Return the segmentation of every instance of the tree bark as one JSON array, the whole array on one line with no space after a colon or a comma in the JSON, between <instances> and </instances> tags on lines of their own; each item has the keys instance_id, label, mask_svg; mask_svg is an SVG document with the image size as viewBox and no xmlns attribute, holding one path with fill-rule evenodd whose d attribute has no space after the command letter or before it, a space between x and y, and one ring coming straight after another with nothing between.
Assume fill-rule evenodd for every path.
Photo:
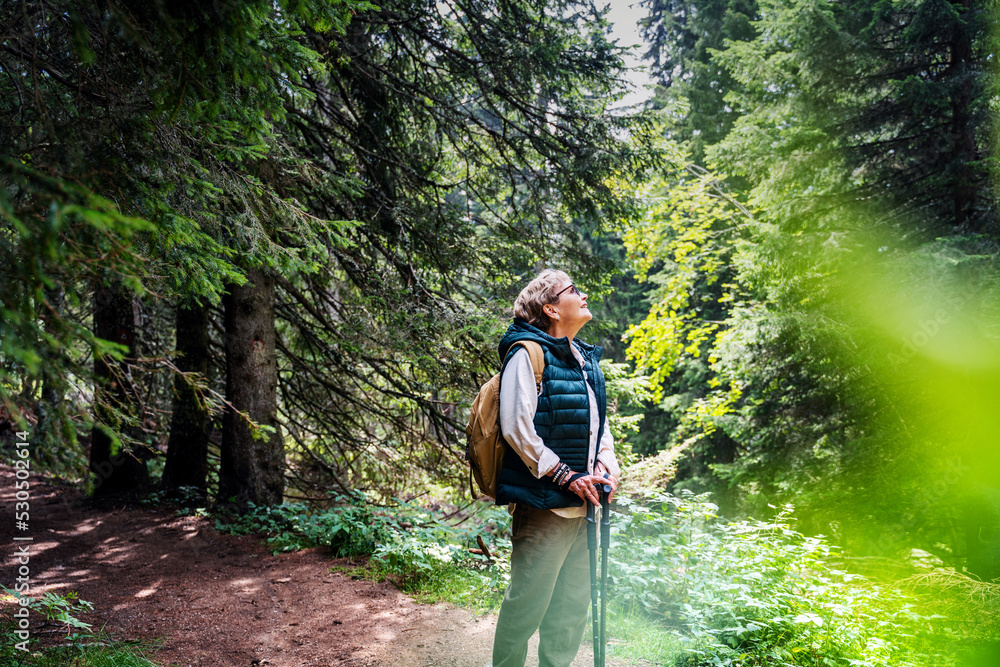
<instances>
[{"instance_id":1,"label":"tree bark","mask_svg":"<svg viewBox=\"0 0 1000 667\"><path fill-rule=\"evenodd\" d=\"M225 310L226 396L229 403L224 414L218 497L222 503L233 502L240 511L245 511L249 502L259 505L280 503L283 498L284 474L284 448L277 416L277 368L275 346L276 337L274 315L275 293L274 280L260 269L247 271L248 283L242 286L231 285L223 301ZM270 427L271 430L255 432L247 417L259 427Z\"/></svg>"},{"instance_id":2,"label":"tree bark","mask_svg":"<svg viewBox=\"0 0 1000 667\"><path fill-rule=\"evenodd\" d=\"M55 351L47 345L40 345L46 357L46 362L41 369L42 387L39 399L36 404L35 411L38 419L35 430L35 439L40 449L48 455L56 456L65 446L76 443L72 429L66 428L67 422L62 406L66 385L64 374L59 371L63 366ZM61 288L50 289L46 288L44 292L48 308L41 308L46 333L56 336L57 330L56 320L62 317L65 302L64 293Z\"/></svg>"},{"instance_id":3,"label":"tree bark","mask_svg":"<svg viewBox=\"0 0 1000 667\"><path fill-rule=\"evenodd\" d=\"M188 380L178 375L174 382L174 391L171 426L164 471L161 482L164 488L174 489L184 485L206 490L208 468L209 420L208 408ZM205 305L200 304L190 307L181 305L176 308L176 348L179 355L176 365L181 372L197 374L203 381L207 376L209 365L209 310Z\"/></svg>"},{"instance_id":4,"label":"tree bark","mask_svg":"<svg viewBox=\"0 0 1000 667\"><path fill-rule=\"evenodd\" d=\"M952 167L954 174L952 180L954 224L958 227L966 227L972 221L979 183L977 183L974 165L978 157L978 152L972 113L975 89L973 63L973 36L970 29L957 28L951 47L951 74L960 81L952 97ZM963 16L968 17L972 15L972 0L964 0L959 4L963 9Z\"/></svg>"},{"instance_id":5,"label":"tree bark","mask_svg":"<svg viewBox=\"0 0 1000 667\"><path fill-rule=\"evenodd\" d=\"M131 378L130 364L136 345L135 335L137 314L133 297L117 283L99 288L94 299L94 333L99 338L125 345L128 349L121 361L116 362L95 357L94 418L89 468L94 474L94 495L103 495L140 492L149 485L149 477L145 453L130 445L127 439L136 433L136 422L140 416L139 400ZM115 447L111 437L98 424L102 424L118 434L122 440L120 446Z\"/></svg>"}]
</instances>

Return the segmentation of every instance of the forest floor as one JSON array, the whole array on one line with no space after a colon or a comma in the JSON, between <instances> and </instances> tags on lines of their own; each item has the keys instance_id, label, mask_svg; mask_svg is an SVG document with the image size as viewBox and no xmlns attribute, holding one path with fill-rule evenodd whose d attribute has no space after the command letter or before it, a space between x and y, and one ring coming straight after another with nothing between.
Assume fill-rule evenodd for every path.
<instances>
[{"instance_id":1,"label":"forest floor","mask_svg":"<svg viewBox=\"0 0 1000 667\"><path fill-rule=\"evenodd\" d=\"M0 464L0 526L0 537L6 545L0 584L14 587L16 548L30 543L30 582L32 594L79 592L79 598L93 604L94 611L79 618L120 640L144 639L159 646L152 659L162 666L287 667L333 665L376 667L481 667L489 663L495 615L480 616L446 604L420 605L390 584L351 578L348 559L333 559L316 549L274 556L257 538L217 533L210 518L182 517L164 509L117 505L97 507L74 488L46 482L32 473L30 493L30 522L27 531L14 531L15 490L13 469ZM594 664L587 636L573 667ZM536 665L537 633L529 653L529 665ZM4 616L13 612L12 603L0 604ZM13 542L14 534L33 538L31 542ZM610 659L608 665L625 665Z\"/></svg>"}]
</instances>

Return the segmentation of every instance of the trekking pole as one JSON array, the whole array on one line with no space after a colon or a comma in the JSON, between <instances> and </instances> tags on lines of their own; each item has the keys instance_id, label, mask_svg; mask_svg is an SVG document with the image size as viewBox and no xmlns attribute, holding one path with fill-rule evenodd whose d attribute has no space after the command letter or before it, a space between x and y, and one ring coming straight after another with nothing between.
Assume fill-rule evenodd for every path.
<instances>
[{"instance_id":1,"label":"trekking pole","mask_svg":"<svg viewBox=\"0 0 1000 667\"><path fill-rule=\"evenodd\" d=\"M600 618L600 667L604 667L605 663L606 639L607 580L608 576L608 563L610 539L610 526L609 495L611 491L611 486L604 484L601 496L601 532L600 543L602 552L601 563L601 586L600 597L601 601Z\"/></svg>"},{"instance_id":2,"label":"trekking pole","mask_svg":"<svg viewBox=\"0 0 1000 667\"><path fill-rule=\"evenodd\" d=\"M603 667L599 662L599 632L598 599L597 560L597 527L595 519L595 506L587 500L587 533L590 565L591 585L592 619L594 655L594 661L595 667Z\"/></svg>"},{"instance_id":3,"label":"trekking pole","mask_svg":"<svg viewBox=\"0 0 1000 667\"><path fill-rule=\"evenodd\" d=\"M590 553L591 588L594 661L595 667L605 667L605 655L604 648L606 604L604 600L605 592L601 592L601 603L599 612L598 601L597 557L597 526L595 518L595 506L587 501L588 545ZM602 512L607 505L607 498L612 486L605 484L595 484L602 503ZM603 587L606 591L607 551L604 552L602 569ZM605 532L603 526L605 520L602 515L602 540L606 542L609 538L603 535L609 535L609 529Z\"/></svg>"}]
</instances>

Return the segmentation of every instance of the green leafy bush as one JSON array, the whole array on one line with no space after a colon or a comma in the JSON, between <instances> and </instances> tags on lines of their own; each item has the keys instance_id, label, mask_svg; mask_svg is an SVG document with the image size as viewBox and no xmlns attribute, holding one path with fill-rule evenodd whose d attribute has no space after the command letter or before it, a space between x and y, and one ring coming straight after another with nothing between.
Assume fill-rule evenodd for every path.
<instances>
[{"instance_id":1,"label":"green leafy bush","mask_svg":"<svg viewBox=\"0 0 1000 667\"><path fill-rule=\"evenodd\" d=\"M260 506L250 505L250 511L232 523L226 524L220 518L216 522L216 529L233 534L265 534L275 553L293 551L313 547L328 547L336 557L371 556L378 544L387 540L396 522L392 517L374 512L371 505L367 504L361 494L353 496L338 496L333 500L339 505L325 510L313 510L303 503L291 503L273 506Z\"/></svg>"},{"instance_id":2,"label":"green leafy bush","mask_svg":"<svg viewBox=\"0 0 1000 667\"><path fill-rule=\"evenodd\" d=\"M77 591L70 591L63 596L49 591L29 605L48 620L63 624L67 629L74 628L87 631L91 630L91 625L80 620L75 616L93 611L92 603L79 599Z\"/></svg>"},{"instance_id":3,"label":"green leafy bush","mask_svg":"<svg viewBox=\"0 0 1000 667\"><path fill-rule=\"evenodd\" d=\"M406 526L392 532L390 538L376 548L374 558L381 572L394 576L405 590L435 599L444 599L485 611L498 608L509 580L509 518L502 509L490 508L480 513L478 521L468 526L453 526L440 521L429 511L410 507L410 520ZM479 550L477 538L489 537L491 558L472 552Z\"/></svg>"},{"instance_id":4,"label":"green leafy bush","mask_svg":"<svg viewBox=\"0 0 1000 667\"><path fill-rule=\"evenodd\" d=\"M264 534L276 553L321 546L329 547L335 556L370 557L361 574L379 580L391 578L404 590L426 601L446 600L482 611L492 611L498 608L509 580L509 515L500 507L481 508L473 521L451 525L433 511L399 500L393 508L377 508L367 503L363 495L337 496L337 507L316 510L297 502L275 506L251 506L248 513L228 524L218 518L215 528L231 534ZM489 543L490 558L476 552L480 538Z\"/></svg>"},{"instance_id":5,"label":"green leafy bush","mask_svg":"<svg viewBox=\"0 0 1000 667\"><path fill-rule=\"evenodd\" d=\"M100 632L92 632L92 625L81 620L78 616L92 612L94 606L89 602L79 599L77 591L70 591L64 594L49 592L32 600L28 607L33 613L44 619L40 629L34 626L30 636L26 641L16 633L20 626L14 617L6 613L0 614L0 664L30 667L63 667L68 664L77 667L154 667L155 663L150 660L157 646L147 641L122 641ZM65 633L58 645L45 644L46 628L53 624ZM1 598L15 600L20 596L14 591L0 584ZM20 642L26 642L28 651L19 649Z\"/></svg>"},{"instance_id":6,"label":"green leafy bush","mask_svg":"<svg viewBox=\"0 0 1000 667\"><path fill-rule=\"evenodd\" d=\"M716 507L703 496L650 494L640 501L620 499L627 512L614 520L612 557L613 599L622 607L639 609L662 622L683 638L686 652L680 664L734 666L904 667L921 664L946 665L952 658L934 649L934 622L941 618L918 609L918 600L894 586L878 583L837 567L836 550L819 537L805 537L790 528L788 507L770 521L725 522L716 516Z\"/></svg>"},{"instance_id":7,"label":"green leafy bush","mask_svg":"<svg viewBox=\"0 0 1000 667\"><path fill-rule=\"evenodd\" d=\"M821 537L804 536L792 528L789 507L769 521L726 522L706 496L649 493L631 498L620 497L612 523L610 636L614 654L664 665L738 667L948 667L960 662L959 645L971 656L990 639L983 622L973 623L964 600L973 594L964 576L935 574L887 584L846 570L842 556ZM338 507L312 511L299 504L253 508L249 514L222 529L235 533L264 533L277 552L324 545L338 555L370 557L357 574L380 580L391 579L422 602L444 600L486 612L498 609L509 580L510 518L502 508L482 507L471 520L452 523L438 513L402 501L390 509L373 507L360 496L339 498ZM981 584L974 591L984 615L996 609L999 596L991 585ZM953 610L942 604L941 593L952 589ZM478 552L480 538L489 547L490 559Z\"/></svg>"}]
</instances>

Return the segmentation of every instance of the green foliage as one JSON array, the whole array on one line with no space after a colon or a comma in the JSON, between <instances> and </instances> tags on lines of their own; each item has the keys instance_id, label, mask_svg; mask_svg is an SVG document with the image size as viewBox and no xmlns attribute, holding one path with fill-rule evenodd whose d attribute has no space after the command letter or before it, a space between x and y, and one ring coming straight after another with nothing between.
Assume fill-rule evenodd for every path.
<instances>
[{"instance_id":1,"label":"green foliage","mask_svg":"<svg viewBox=\"0 0 1000 667\"><path fill-rule=\"evenodd\" d=\"M736 286L725 281L730 277L736 227L747 214L736 202L727 196L718 176L689 166L679 170L671 181L657 180L649 185L648 206L644 217L629 227L623 237L639 281L654 279L655 285L649 296L652 305L646 317L627 331L625 336L629 341L628 356L636 362L637 370L648 372L660 398L662 386L684 356L699 357L717 332L724 308L736 298Z\"/></svg>"},{"instance_id":2,"label":"green foliage","mask_svg":"<svg viewBox=\"0 0 1000 667\"><path fill-rule=\"evenodd\" d=\"M685 657L677 664L704 665L901 666L954 664L957 653L951 643L951 619L933 612L933 605L901 590L898 585L876 581L845 570L837 550L821 537L806 537L790 527L790 511L786 508L769 521L726 522L717 516L715 506L702 497L649 494L640 502L622 499L627 512L614 518L612 559L613 597L617 606L642 611L679 633L685 644Z\"/></svg>"},{"instance_id":3,"label":"green foliage","mask_svg":"<svg viewBox=\"0 0 1000 667\"><path fill-rule=\"evenodd\" d=\"M66 667L70 665L74 667L156 667L157 663L153 661L156 649L145 643L122 641L103 635L96 635L86 641L75 641L68 645L56 647L38 647L33 641L29 641L29 652L25 653L13 647L19 638L13 634L13 629L5 631L5 627L9 625L4 618L0 623L0 637L4 643L0 650L0 660L4 664L22 667Z\"/></svg>"},{"instance_id":4,"label":"green foliage","mask_svg":"<svg viewBox=\"0 0 1000 667\"><path fill-rule=\"evenodd\" d=\"M331 499L337 506L324 510L311 510L303 503L290 503L274 506L258 506L251 504L248 512L227 525L222 519L217 519L215 528L231 534L265 534L275 554L313 547L328 547L335 556L361 557L369 556L374 552L378 544L386 539L395 520L383 514L376 513L361 495L348 496L337 496Z\"/></svg>"},{"instance_id":5,"label":"green foliage","mask_svg":"<svg viewBox=\"0 0 1000 667\"><path fill-rule=\"evenodd\" d=\"M54 178L7 156L0 158L0 172L8 186L0 190L0 259L8 287L0 297L0 405L16 420L23 419L20 407L44 387L66 391L71 377L90 378L90 369L85 365L86 353L121 359L122 346L96 338L80 320L64 317L63 310L78 311L90 308L85 295L64 287L85 281L95 263L100 262L106 275L127 276L131 288L140 290L141 255L131 246L137 236L151 228L148 222L121 213L116 205L86 188ZM51 448L76 441L67 413L56 406L48 406L51 411L38 456L48 455L55 471L68 472ZM24 193L33 193L42 213L25 206ZM73 462L75 457L67 456L67 462Z\"/></svg>"},{"instance_id":6,"label":"green foliage","mask_svg":"<svg viewBox=\"0 0 1000 667\"><path fill-rule=\"evenodd\" d=\"M676 665L684 659L684 641L680 634L665 627L650 616L635 608L622 607L612 599L607 610L607 629L606 634L609 639L607 655L619 659L625 659L626 664L647 665Z\"/></svg>"},{"instance_id":7,"label":"green foliage","mask_svg":"<svg viewBox=\"0 0 1000 667\"><path fill-rule=\"evenodd\" d=\"M976 462L978 484L988 485L998 462L972 443L995 440L994 417L972 397L994 391L995 340L982 319L996 290L995 243L978 238L942 240L920 247L898 247L898 237L888 234L884 245L871 247L864 229L873 219L857 210L850 219L859 232L804 233L788 236L728 199L723 182L716 180L709 192L729 217L714 215L683 195L687 184L679 178L671 206L658 214L691 222L671 225L651 216L632 230L628 242L640 250L639 272L659 261L656 277L664 286L647 319L633 331L630 354L660 381L666 407L676 415L676 427L664 445L687 449L672 487L715 491L729 509L759 515L769 503L795 501L809 531L833 533L844 546L860 553L887 555L921 547L960 567L967 537L960 517L969 507L970 460ZM954 378L971 370L977 380L965 385ZM956 349L976 349L975 356L959 354ZM716 223L718 233L700 234Z\"/></svg>"},{"instance_id":8,"label":"green foliage","mask_svg":"<svg viewBox=\"0 0 1000 667\"><path fill-rule=\"evenodd\" d=\"M83 614L93 611L93 605L89 602L80 600L76 592L72 591L63 595L47 592L35 601L32 606L38 612L47 620L63 624L68 628L91 630L91 625L76 618L77 614Z\"/></svg>"},{"instance_id":9,"label":"green foliage","mask_svg":"<svg viewBox=\"0 0 1000 667\"><path fill-rule=\"evenodd\" d=\"M5 186L0 196L0 280L7 286L0 303L0 399L4 412L19 421L32 412L39 420L34 455L60 473L79 476L83 455L75 445L77 431L92 428L83 399L103 400L101 392L93 392L93 358L121 359L123 348L93 335L91 298L104 285L120 285L130 297L217 302L227 284L243 282L243 261L293 267L315 261L315 252L281 245L323 246L314 240L336 238L344 227L308 215L268 174L281 172L286 184L304 176L302 163L281 142L276 127L291 96L305 94L299 85L302 72L319 66L315 53L298 41L299 22L343 29L353 10L371 5L336 1L180 3L67 2L56 0L4 6L2 18L11 47L0 58L0 151L0 170ZM169 343L144 338L139 345L147 359L128 359L130 373L152 391L168 367L151 359L167 354ZM116 443L129 444L152 416L125 409L101 425Z\"/></svg>"},{"instance_id":10,"label":"green foliage","mask_svg":"<svg viewBox=\"0 0 1000 667\"><path fill-rule=\"evenodd\" d=\"M714 145L727 135L736 120L744 110L727 103L728 96L741 85L713 54L729 41L747 41L755 37L756 29L752 22L759 12L756 0L645 0L650 14L642 21L642 31L648 43L647 57L652 74L660 85L651 104L665 109L671 115L670 136L690 145L694 163L704 166L705 147Z\"/></svg>"},{"instance_id":11,"label":"green foliage","mask_svg":"<svg viewBox=\"0 0 1000 667\"><path fill-rule=\"evenodd\" d=\"M995 418L973 398L995 392L995 333L979 324L996 285L996 242L978 232L996 229L994 192L985 181L991 163L987 108L993 68L989 24L992 9L981 4L912 0L882 3L773 0L757 3L756 16L739 4L707 1L652 4L657 40L675 34L677 42L657 44L663 76L696 79L694 62L721 69L731 84L725 92L733 123L703 148L711 171L692 179L692 169L673 168L651 185L649 213L625 232L637 275L655 285L648 315L630 330L630 357L658 383L670 430L662 436L662 447L684 449L672 489L712 490L726 510L758 515L769 505L795 501L807 531L832 533L843 546L860 554L902 554L917 546L960 568L979 540L961 519L984 487L994 487L998 461L981 446L997 440ZM975 358L954 352L976 348ZM968 386L955 379L968 372ZM736 14L755 18L748 26ZM734 23L718 22L724 12Z\"/></svg>"},{"instance_id":12,"label":"green foliage","mask_svg":"<svg viewBox=\"0 0 1000 667\"><path fill-rule=\"evenodd\" d=\"M480 614L494 613L498 612L509 581L509 544L504 548L502 539L498 538L496 558L491 561L478 557L450 560L433 558L433 562L427 562L426 549L437 550L439 545L433 544L416 546L418 560L424 561L424 568L399 560L393 565L379 559L371 559L362 565L334 568L354 578L363 578L375 581L391 581L418 601L427 604L445 602L466 608Z\"/></svg>"},{"instance_id":13,"label":"green foliage","mask_svg":"<svg viewBox=\"0 0 1000 667\"><path fill-rule=\"evenodd\" d=\"M601 359L600 365L606 381L608 408L608 422L615 440L615 451L617 459L623 468L633 461L632 447L628 435L640 432L640 422L644 419L644 413L629 409L630 406L639 409L653 397L649 378L632 371L627 365Z\"/></svg>"},{"instance_id":14,"label":"green foliage","mask_svg":"<svg viewBox=\"0 0 1000 667\"><path fill-rule=\"evenodd\" d=\"M651 455L666 448L683 447L688 455L680 461L679 482L699 490L720 490L710 466L718 462L731 463L733 458L730 435L718 430L718 418L726 414L738 387L720 386L716 350L728 331L730 314L754 305L748 273L758 265L752 258L756 246L747 242L758 225L748 210L731 194L723 177L688 163L684 152L675 147L674 170L650 182L645 193L646 213L625 231L623 238L638 279L650 285L648 296L650 305L642 320L628 329L624 337L628 342L627 355L635 361L638 370L650 375L659 407L655 412L658 440L646 434L643 454Z\"/></svg>"},{"instance_id":15,"label":"green foliage","mask_svg":"<svg viewBox=\"0 0 1000 667\"><path fill-rule=\"evenodd\" d=\"M509 517L503 509L492 507L481 509L470 524L450 525L433 512L409 503L400 502L391 511L371 505L360 495L334 498L341 505L328 509L308 509L305 505L294 503L268 507L255 507L232 523L217 519L216 528L229 534L263 534L276 553L315 547L327 547L334 556L366 559L366 563L357 569L362 576L378 580L391 579L403 590L429 602L447 601L485 612L497 610L509 580ZM470 549L478 549L478 537L488 542L492 558L470 553Z\"/></svg>"},{"instance_id":16,"label":"green foliage","mask_svg":"<svg viewBox=\"0 0 1000 667\"><path fill-rule=\"evenodd\" d=\"M79 599L78 592L71 591L62 595L50 592L44 593L41 597L33 598L27 607L30 611L38 614L48 621L61 624L69 631L74 629L91 630L91 625L78 619L77 615L85 614L93 611L92 603ZM17 600L20 596L17 592L0 584L0 589L10 598Z\"/></svg>"},{"instance_id":17,"label":"green foliage","mask_svg":"<svg viewBox=\"0 0 1000 667\"><path fill-rule=\"evenodd\" d=\"M178 517L195 512L203 513L206 511L207 501L204 490L194 486L180 486L172 489L162 489L149 493L141 500L139 504L150 506L159 506L165 503L173 503L179 506Z\"/></svg>"},{"instance_id":18,"label":"green foliage","mask_svg":"<svg viewBox=\"0 0 1000 667\"><path fill-rule=\"evenodd\" d=\"M484 513L485 525L460 529L436 522L429 518L426 523L395 533L388 542L378 547L373 560L378 571L394 578L403 590L414 593L419 599L431 602L446 601L485 612L498 610L509 581L509 565L510 543L503 531L509 531L509 518L499 509L492 509ZM489 547L493 560L471 555L469 549L477 544L475 535L484 536L484 529L502 532L494 534Z\"/></svg>"},{"instance_id":19,"label":"green foliage","mask_svg":"<svg viewBox=\"0 0 1000 667\"><path fill-rule=\"evenodd\" d=\"M992 9L981 3L910 0L882 3L811 0L774 0L761 3L754 40L729 42L713 56L738 82L726 100L743 114L727 137L707 153L729 173L746 175L752 186L753 203L784 223L786 230L815 229L840 218L836 228L844 229L844 206L874 198L885 223L919 233L995 229L988 191L984 190L989 147L986 137L989 80L994 74L988 30Z\"/></svg>"},{"instance_id":20,"label":"green foliage","mask_svg":"<svg viewBox=\"0 0 1000 667\"><path fill-rule=\"evenodd\" d=\"M82 621L77 616L93 612L93 604L80 600L76 592L71 591L65 594L47 593L31 602L27 607L32 615L40 616L45 619L43 625L56 624L66 632L65 641L57 646L42 646L39 642L39 634L33 630L27 642L28 652L19 650L16 645L24 640L14 632L19 627L17 620L5 613L0 618L0 662L6 665L22 665L26 667L63 667L67 665L82 667L155 667L151 657L156 648L147 642L120 641L104 634L91 632L91 624ZM9 588L1 587L8 597L16 598L17 594Z\"/></svg>"}]
</instances>

